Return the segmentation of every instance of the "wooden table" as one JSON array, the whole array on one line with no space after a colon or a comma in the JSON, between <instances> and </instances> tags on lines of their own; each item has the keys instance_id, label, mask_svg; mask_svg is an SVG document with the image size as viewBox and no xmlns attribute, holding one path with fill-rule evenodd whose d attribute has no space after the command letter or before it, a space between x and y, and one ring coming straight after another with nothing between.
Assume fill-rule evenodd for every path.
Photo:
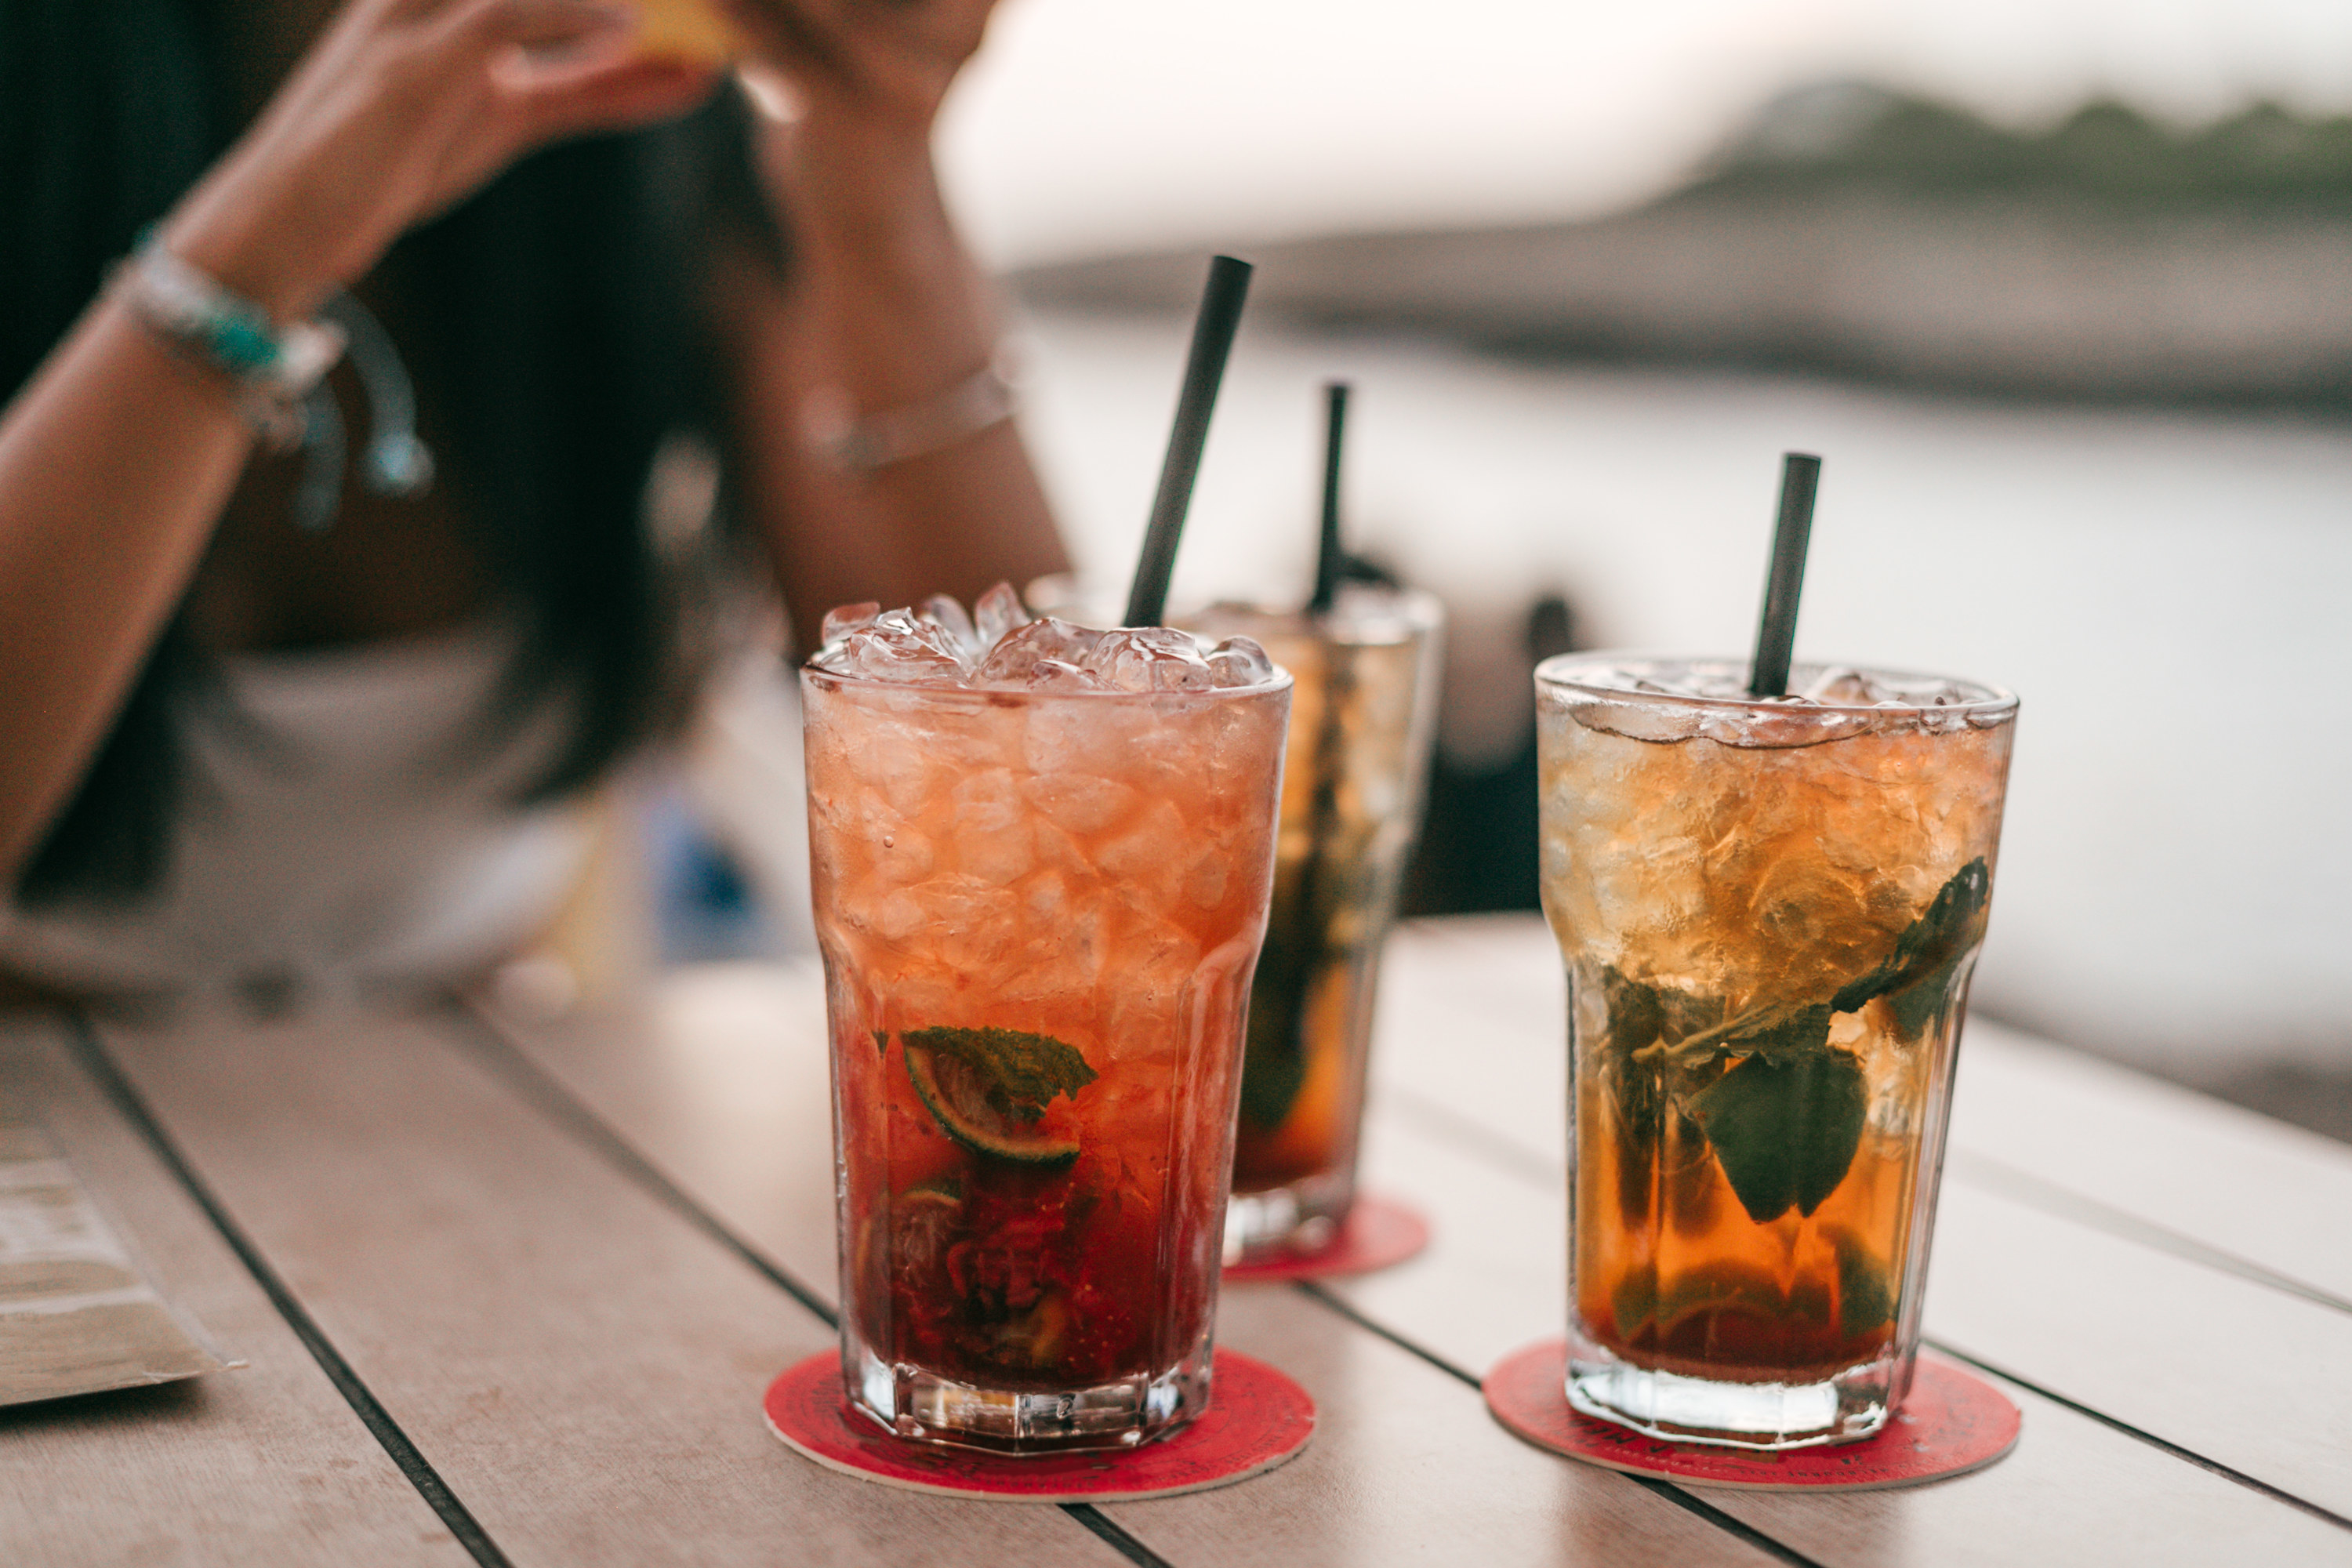
<instances>
[{"instance_id":1,"label":"wooden table","mask_svg":"<svg viewBox=\"0 0 2352 1568\"><path fill-rule=\"evenodd\" d=\"M1419 1261L1348 1284L1228 1290L1220 1341L1287 1369L1320 1404L1318 1434L1298 1460L1244 1486L1155 1502L1066 1510L960 1502L883 1489L816 1468L774 1442L757 1407L772 1373L832 1342L834 1244L821 984L812 970L732 966L676 972L640 1014L530 1026L459 1007L420 1017L131 1030L22 1016L0 1027L0 1108L38 1117L165 1289L247 1367L188 1384L0 1412L0 1563L2352 1563L2352 1151L1979 1023L1968 1037L1927 1316L1932 1343L1999 1376L2025 1412L2019 1449L1980 1475L1909 1491L1814 1497L1680 1489L1578 1466L1521 1444L1489 1419L1475 1380L1504 1352L1559 1331L1563 1314L1562 995L1549 936L1532 918L1428 921L1399 935L1387 975L1367 1158L1370 1184L1423 1205L1437 1238Z\"/></svg>"}]
</instances>

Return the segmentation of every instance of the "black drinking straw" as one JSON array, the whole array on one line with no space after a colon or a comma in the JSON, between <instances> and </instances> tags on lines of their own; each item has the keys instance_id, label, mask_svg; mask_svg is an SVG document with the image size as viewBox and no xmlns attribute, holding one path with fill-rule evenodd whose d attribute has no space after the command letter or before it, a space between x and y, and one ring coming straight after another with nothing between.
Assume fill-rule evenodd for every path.
<instances>
[{"instance_id":1,"label":"black drinking straw","mask_svg":"<svg viewBox=\"0 0 2352 1568\"><path fill-rule=\"evenodd\" d=\"M1213 409L1238 325L1253 267L1228 255L1213 257L1192 337L1167 453L1122 625L1132 627L1159 625L1162 620L1178 543L1196 479Z\"/></svg>"},{"instance_id":2,"label":"black drinking straw","mask_svg":"<svg viewBox=\"0 0 2352 1568\"><path fill-rule=\"evenodd\" d=\"M1307 607L1309 615L1321 615L1330 610L1341 574L1343 561L1340 530L1339 500L1343 444L1350 387L1345 381L1333 381L1325 384L1327 422L1320 537L1313 593Z\"/></svg>"},{"instance_id":3,"label":"black drinking straw","mask_svg":"<svg viewBox=\"0 0 2352 1568\"><path fill-rule=\"evenodd\" d=\"M1785 454L1777 525L1748 690L1752 698L1775 698L1786 696L1799 605L1822 460L1818 456L1792 452Z\"/></svg>"}]
</instances>

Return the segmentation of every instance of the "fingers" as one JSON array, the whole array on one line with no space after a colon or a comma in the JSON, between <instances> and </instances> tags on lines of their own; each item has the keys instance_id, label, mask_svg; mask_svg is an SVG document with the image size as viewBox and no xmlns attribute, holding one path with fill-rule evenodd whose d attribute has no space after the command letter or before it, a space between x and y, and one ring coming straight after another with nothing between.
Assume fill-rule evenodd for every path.
<instances>
[{"instance_id":1,"label":"fingers","mask_svg":"<svg viewBox=\"0 0 2352 1568\"><path fill-rule=\"evenodd\" d=\"M426 24L429 32L426 52L482 58L513 47L541 50L560 46L578 47L609 41L616 47L635 31L636 13L624 6L590 0L457 0Z\"/></svg>"},{"instance_id":2,"label":"fingers","mask_svg":"<svg viewBox=\"0 0 2352 1568\"><path fill-rule=\"evenodd\" d=\"M796 0L719 0L723 7L739 27L754 41L761 54L789 70L814 71L835 76L845 75L851 67L839 32L817 8Z\"/></svg>"},{"instance_id":3,"label":"fingers","mask_svg":"<svg viewBox=\"0 0 2352 1568\"><path fill-rule=\"evenodd\" d=\"M537 144L585 133L632 129L670 119L692 110L708 97L720 79L711 67L667 59L635 59L561 82L542 82L516 93L511 107L522 121L521 135L526 144Z\"/></svg>"}]
</instances>

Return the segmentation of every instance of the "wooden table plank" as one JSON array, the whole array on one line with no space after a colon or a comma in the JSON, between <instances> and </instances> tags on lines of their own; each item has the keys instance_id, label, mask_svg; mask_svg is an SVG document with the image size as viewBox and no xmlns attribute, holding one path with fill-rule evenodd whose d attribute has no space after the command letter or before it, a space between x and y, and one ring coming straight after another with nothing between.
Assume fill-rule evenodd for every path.
<instances>
[{"instance_id":1,"label":"wooden table plank","mask_svg":"<svg viewBox=\"0 0 2352 1568\"><path fill-rule=\"evenodd\" d=\"M1937 1232L1927 1308L1929 1334L2069 1398L2344 1515L2352 1518L2352 1316L1964 1185L1948 1189Z\"/></svg>"},{"instance_id":2,"label":"wooden table plank","mask_svg":"<svg viewBox=\"0 0 2352 1568\"><path fill-rule=\"evenodd\" d=\"M200 1210L70 1058L55 1022L20 1015L0 1024L0 1104L38 1120L166 1298L196 1319L229 1356L250 1363L194 1382L0 1411L0 1562L61 1567L142 1563L304 1568L321 1563L456 1565L470 1558L352 1412Z\"/></svg>"},{"instance_id":3,"label":"wooden table plank","mask_svg":"<svg viewBox=\"0 0 2352 1568\"><path fill-rule=\"evenodd\" d=\"M2200 1246L2310 1286L2352 1307L2352 1148L2300 1129L1991 1025L1970 1024L1955 1118L1955 1173L1960 1179L2050 1207L2053 1201L2011 1173L2075 1194Z\"/></svg>"},{"instance_id":4,"label":"wooden table plank","mask_svg":"<svg viewBox=\"0 0 2352 1568\"><path fill-rule=\"evenodd\" d=\"M1505 1563L1653 1563L1666 1556L1690 1563L1758 1562L1756 1549L1622 1479L1561 1465L1516 1441L1489 1420L1475 1390L1288 1289L1234 1292L1220 1320L1220 1342L1282 1366L1302 1380L1323 1405L1324 1421L1308 1453L1272 1474L1214 1494L1103 1510L1172 1560L1192 1563L1424 1563L1455 1542L1464 1558ZM651 1019L522 1031L516 1037L531 1057L722 1218L797 1275L833 1292L834 1215L822 981L814 972L720 965L672 976Z\"/></svg>"},{"instance_id":5,"label":"wooden table plank","mask_svg":"<svg viewBox=\"0 0 2352 1568\"><path fill-rule=\"evenodd\" d=\"M1105 1510L1183 1563L1345 1564L1461 1563L1487 1565L1619 1563L1764 1563L1776 1558L1612 1474L1561 1461L1510 1436L1493 1422L1476 1392L1374 1334L1354 1330L1282 1286L1227 1291L1220 1310L1219 1339L1280 1366L1315 1395L1320 1415L1310 1449L1280 1472L1245 1489Z\"/></svg>"},{"instance_id":6,"label":"wooden table plank","mask_svg":"<svg viewBox=\"0 0 2352 1568\"><path fill-rule=\"evenodd\" d=\"M1478 1129L1480 1137L1560 1169L1565 1157L1567 1088L1565 984L1556 945L1542 920L1528 915L1497 915L1412 921L1398 928L1384 955L1371 1068L1377 1091L1405 1098Z\"/></svg>"},{"instance_id":7,"label":"wooden table plank","mask_svg":"<svg viewBox=\"0 0 2352 1568\"><path fill-rule=\"evenodd\" d=\"M2352 1151L2335 1142L1979 1019L1969 1022L1961 1054L1948 1179L2226 1265L2233 1262L2352 1305ZM1449 1112L1489 1141L1559 1167L1565 1156L1565 992L1555 942L1538 916L1503 915L1410 922L1400 928L1387 956L1373 1074L1392 1105L1426 1123ZM1507 1096L1490 1091L1497 1081L1516 1086Z\"/></svg>"},{"instance_id":8,"label":"wooden table plank","mask_svg":"<svg viewBox=\"0 0 2352 1568\"><path fill-rule=\"evenodd\" d=\"M2027 1415L2021 1448L1990 1470L1931 1488L1832 1498L1788 1498L1708 1490L1709 1500L1822 1563L1903 1562L1923 1565L2107 1561L2192 1564L2225 1560L2334 1563L2352 1559L2352 1536L2018 1386L2008 1387ZM1432 1214L1433 1244L1422 1258L1393 1270L1326 1287L1365 1314L1475 1372L1529 1341L1559 1335L1564 1323L1565 1188L1533 1176L1437 1121L1376 1111L1367 1145L1368 1172L1383 1189L1409 1194ZM1964 1218L1961 1245L1939 1250L1928 1308L1930 1333L1945 1330L1946 1274L2006 1279L2042 1259L2005 1258L1989 1266L1973 1255L1973 1228ZM2038 1369L2053 1364L2049 1349L2003 1342ZM1968 1215L1981 1200L1969 1194L1947 1208ZM2223 1275L2212 1279L2233 1290L2257 1289ZM2086 1288L2070 1275L2061 1288Z\"/></svg>"},{"instance_id":9,"label":"wooden table plank","mask_svg":"<svg viewBox=\"0 0 2352 1568\"><path fill-rule=\"evenodd\" d=\"M806 1465L764 1431L757 1401L775 1371L833 1342L829 1330L750 1268L526 1105L454 1042L446 1021L348 1021L287 1026L108 1035L109 1043L206 1181L279 1269L344 1355L513 1561L566 1565L811 1561L1074 1565L1115 1561L1104 1544L1058 1510L998 1508L879 1490Z\"/></svg>"},{"instance_id":10,"label":"wooden table plank","mask_svg":"<svg viewBox=\"0 0 2352 1568\"><path fill-rule=\"evenodd\" d=\"M2347 1163L2305 1134L2252 1117L1992 1028L1972 1028L1962 1053L1952 1140L1958 1153L1946 1184L1927 1309L1927 1330L2058 1393L2338 1512L2352 1513L2352 1470L2335 1460L2351 1433L2339 1392L2352 1384L2352 1315L2187 1258L2128 1224L2122 1203L2224 1242L2229 1214L2257 1212L2274 1195L2292 1221L2273 1220L2245 1247L2309 1272L2326 1237L2341 1235ZM1564 1247L1565 1070L1559 966L1548 930L1531 917L1491 917L1472 922L1417 922L1392 950L1375 1061L1378 1115L1434 1139L1479 1143L1495 1171L1553 1183L1525 1212ZM1994 1149L2045 1189L2021 1195L1969 1162L1979 1150ZM2228 1345L2252 1346L2229 1378L2198 1375ZM2098 1202L2068 1205L2059 1181L2088 1184ZM1479 1089L1495 1075L1516 1075L1524 1095ZM2127 1176L2098 1177L2101 1162L2147 1181L2138 1199ZM2325 1433L2339 1445L2333 1453L2311 1441ZM1491 1216L1463 1223L1492 1230Z\"/></svg>"}]
</instances>

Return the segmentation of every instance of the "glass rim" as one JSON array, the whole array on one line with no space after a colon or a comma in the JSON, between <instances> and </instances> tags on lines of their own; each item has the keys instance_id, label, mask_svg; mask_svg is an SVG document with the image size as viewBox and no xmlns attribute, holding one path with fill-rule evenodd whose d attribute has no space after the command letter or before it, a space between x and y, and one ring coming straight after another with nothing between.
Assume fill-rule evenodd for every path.
<instances>
[{"instance_id":1,"label":"glass rim","mask_svg":"<svg viewBox=\"0 0 2352 1568\"><path fill-rule=\"evenodd\" d=\"M1024 688L979 687L920 681L896 681L821 668L804 660L798 668L803 681L834 684L854 691L908 695L912 698L977 707L1009 707L1057 701L1150 703L1184 706L1214 700L1245 700L1288 690L1296 684L1287 668L1275 664L1273 679L1244 687L1213 687L1129 691L1118 689L1039 690Z\"/></svg>"},{"instance_id":2,"label":"glass rim","mask_svg":"<svg viewBox=\"0 0 2352 1568\"><path fill-rule=\"evenodd\" d=\"M1673 664L1691 668L1718 667L1745 672L1753 662L1746 657L1664 654L1642 650L1604 649L1558 654L1538 663L1533 674L1538 688L1567 690L1595 699L1678 709L1858 715L1955 715L1985 719L2018 710L2020 700L2014 692L1989 682L1876 665L1807 659L1790 668L1823 671L1839 669L1908 681L1939 681L1985 695L1966 700L1939 703L1873 702L1862 703L1633 690L1573 679L1569 672L1580 666L1607 665L1613 667Z\"/></svg>"},{"instance_id":3,"label":"glass rim","mask_svg":"<svg viewBox=\"0 0 2352 1568\"><path fill-rule=\"evenodd\" d=\"M1341 593L1381 596L1388 602L1362 617L1360 625L1335 616L1319 618L1303 606L1272 605L1242 598L1214 600L1175 617L1184 630L1205 623L1217 630L1227 618L1240 626L1254 622L1272 630L1299 634L1321 634L1334 641L1368 646L1391 646L1409 640L1412 633L1427 636L1440 629L1446 618L1443 601L1431 592L1412 586L1355 583L1342 584ZM1371 634L1392 628L1402 635L1375 639Z\"/></svg>"}]
</instances>

